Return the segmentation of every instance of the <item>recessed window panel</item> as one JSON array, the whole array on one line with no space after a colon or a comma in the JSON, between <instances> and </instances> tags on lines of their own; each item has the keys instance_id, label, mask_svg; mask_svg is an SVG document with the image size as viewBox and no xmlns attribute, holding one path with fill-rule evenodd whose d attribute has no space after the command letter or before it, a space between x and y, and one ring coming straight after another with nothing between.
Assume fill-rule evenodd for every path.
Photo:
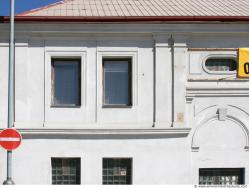
<instances>
[{"instance_id":1,"label":"recessed window panel","mask_svg":"<svg viewBox=\"0 0 249 188\"><path fill-rule=\"evenodd\" d=\"M128 158L119 158L121 159L113 158L104 158L103 161L103 184L131 184L132 178L132 159Z\"/></svg>"},{"instance_id":2,"label":"recessed window panel","mask_svg":"<svg viewBox=\"0 0 249 188\"><path fill-rule=\"evenodd\" d=\"M81 81L80 60L78 59L53 59L52 64L52 105L57 106L78 106L80 105Z\"/></svg>"},{"instance_id":3,"label":"recessed window panel","mask_svg":"<svg viewBox=\"0 0 249 188\"><path fill-rule=\"evenodd\" d=\"M51 159L52 167L52 184L72 184L70 185L76 184L80 184L80 158L53 158Z\"/></svg>"},{"instance_id":4,"label":"recessed window panel","mask_svg":"<svg viewBox=\"0 0 249 188\"><path fill-rule=\"evenodd\" d=\"M239 185L244 184L244 168L219 168L215 169L200 169L199 172L199 184L204 185Z\"/></svg>"},{"instance_id":5,"label":"recessed window panel","mask_svg":"<svg viewBox=\"0 0 249 188\"><path fill-rule=\"evenodd\" d=\"M206 67L207 71L214 72L232 72L236 71L237 67L237 63L235 59L231 58L219 58L211 57L213 58L208 58L205 62L205 69Z\"/></svg>"},{"instance_id":6,"label":"recessed window panel","mask_svg":"<svg viewBox=\"0 0 249 188\"><path fill-rule=\"evenodd\" d=\"M104 85L104 90L103 88L104 96L104 106L120 106L130 106L131 104L131 92L132 88L131 83L131 59L103 59L103 67L104 81L103 79Z\"/></svg>"}]
</instances>

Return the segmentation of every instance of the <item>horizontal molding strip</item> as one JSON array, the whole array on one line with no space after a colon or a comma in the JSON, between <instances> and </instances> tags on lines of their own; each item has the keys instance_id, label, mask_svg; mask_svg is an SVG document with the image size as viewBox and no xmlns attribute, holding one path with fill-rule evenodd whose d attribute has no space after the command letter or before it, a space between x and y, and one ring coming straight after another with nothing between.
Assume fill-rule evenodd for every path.
<instances>
[{"instance_id":1,"label":"horizontal molding strip","mask_svg":"<svg viewBox=\"0 0 249 188\"><path fill-rule=\"evenodd\" d=\"M202 97L206 96L208 97L212 96L227 97L225 96L232 97L248 97L249 95L249 89L247 88L187 88L186 91L186 97Z\"/></svg>"},{"instance_id":2,"label":"horizontal molding strip","mask_svg":"<svg viewBox=\"0 0 249 188\"><path fill-rule=\"evenodd\" d=\"M47 135L51 134L66 135L135 135L140 134L144 135L151 134L187 134L190 132L191 128L178 128L158 129L49 129L45 128L43 129L17 129L21 134L26 135Z\"/></svg>"},{"instance_id":3,"label":"horizontal molding strip","mask_svg":"<svg viewBox=\"0 0 249 188\"><path fill-rule=\"evenodd\" d=\"M238 48L188 48L188 51L238 51Z\"/></svg>"},{"instance_id":4,"label":"horizontal molding strip","mask_svg":"<svg viewBox=\"0 0 249 188\"><path fill-rule=\"evenodd\" d=\"M209 21L216 22L248 22L249 20L249 16L15 16L15 21L18 22L101 22L99 23L107 22L201 22L199 21L207 22L211 22ZM9 16L0 16L0 23L7 23L11 20Z\"/></svg>"}]
</instances>

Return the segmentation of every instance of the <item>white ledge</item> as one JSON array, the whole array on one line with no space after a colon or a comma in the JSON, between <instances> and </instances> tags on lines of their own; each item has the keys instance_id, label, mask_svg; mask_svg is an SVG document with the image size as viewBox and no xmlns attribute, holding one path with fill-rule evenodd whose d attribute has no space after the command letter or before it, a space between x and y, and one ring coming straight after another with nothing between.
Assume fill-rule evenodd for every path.
<instances>
[{"instance_id":1,"label":"white ledge","mask_svg":"<svg viewBox=\"0 0 249 188\"><path fill-rule=\"evenodd\" d=\"M248 97L249 95L249 89L247 88L219 88L215 87L211 88L188 88L190 87L186 88L187 97L191 97L206 96L226 96L243 97Z\"/></svg>"},{"instance_id":2,"label":"white ledge","mask_svg":"<svg viewBox=\"0 0 249 188\"><path fill-rule=\"evenodd\" d=\"M145 135L150 134L148 135L157 134L189 134L191 128L177 128L157 129L109 129L47 129L43 128L45 129L16 129L21 132L20 133L26 135L24 134L30 135L28 134L35 135L33 134L43 135L43 134L47 135L51 134L66 135L135 135L139 134L140 135Z\"/></svg>"}]
</instances>

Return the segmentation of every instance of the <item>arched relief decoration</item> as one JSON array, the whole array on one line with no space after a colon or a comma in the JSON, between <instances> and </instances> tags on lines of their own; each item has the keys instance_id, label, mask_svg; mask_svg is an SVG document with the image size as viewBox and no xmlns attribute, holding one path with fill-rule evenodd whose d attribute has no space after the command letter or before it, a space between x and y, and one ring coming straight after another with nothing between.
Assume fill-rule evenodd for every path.
<instances>
[{"instance_id":1,"label":"arched relief decoration","mask_svg":"<svg viewBox=\"0 0 249 188\"><path fill-rule=\"evenodd\" d=\"M197 116L203 112L213 108L217 107L217 105L209 105L211 106L207 106L201 109L197 110L195 110L195 116Z\"/></svg>"},{"instance_id":2,"label":"arched relief decoration","mask_svg":"<svg viewBox=\"0 0 249 188\"><path fill-rule=\"evenodd\" d=\"M233 105L228 105L229 107L234 108L244 113L249 117L249 113L245 110L237 106Z\"/></svg>"},{"instance_id":3,"label":"arched relief decoration","mask_svg":"<svg viewBox=\"0 0 249 188\"><path fill-rule=\"evenodd\" d=\"M202 118L202 120L197 121L193 129L191 144L191 148L193 152L195 152L199 151L200 146L198 145L197 140L197 134L203 126L207 125L211 122L210 121L216 120L222 121L222 120L220 120L219 117L220 108L217 108L213 109L212 113L210 113L209 109L215 106L213 104L212 106L206 107L205 110L201 110L198 114L199 117L201 113L202 114L202 116L204 112L206 114L205 118ZM239 118L236 115L236 114L233 109L239 110L241 115L243 112L243 116L248 116L248 113L238 107L236 107L232 105L228 105L227 108L225 108L228 113L226 115L225 113L225 118L223 120L224 121L232 121L237 125L238 125L243 132L245 137L246 142L244 148L247 151L249 151L249 132L248 128L244 122ZM196 120L198 119L196 116Z\"/></svg>"}]
</instances>

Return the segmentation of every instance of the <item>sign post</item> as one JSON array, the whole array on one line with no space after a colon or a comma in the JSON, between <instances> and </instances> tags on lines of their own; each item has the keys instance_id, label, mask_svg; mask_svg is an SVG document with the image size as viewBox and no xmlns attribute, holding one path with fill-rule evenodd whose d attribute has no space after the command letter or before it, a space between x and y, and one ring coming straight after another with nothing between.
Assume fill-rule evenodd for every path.
<instances>
[{"instance_id":1,"label":"sign post","mask_svg":"<svg viewBox=\"0 0 249 188\"><path fill-rule=\"evenodd\" d=\"M14 4L15 0L10 0L11 5L10 8L10 32L9 51L9 65L8 84L8 128L12 128L14 125ZM13 185L14 183L14 181L12 179L12 151L7 151L7 178L3 183L3 184L8 185Z\"/></svg>"}]
</instances>

